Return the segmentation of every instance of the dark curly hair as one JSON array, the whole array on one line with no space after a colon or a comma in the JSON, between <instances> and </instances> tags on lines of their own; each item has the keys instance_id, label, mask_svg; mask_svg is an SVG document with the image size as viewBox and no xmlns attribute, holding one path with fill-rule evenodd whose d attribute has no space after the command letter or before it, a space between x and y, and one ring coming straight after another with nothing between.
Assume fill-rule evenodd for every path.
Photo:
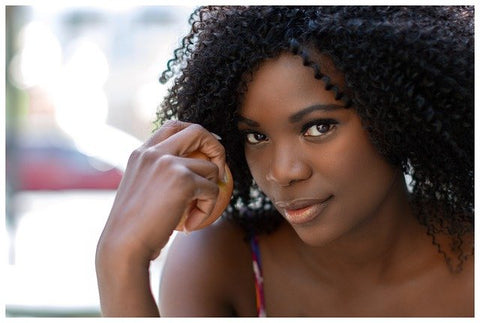
<instances>
[{"instance_id":1,"label":"dark curly hair","mask_svg":"<svg viewBox=\"0 0 480 323\"><path fill-rule=\"evenodd\" d=\"M463 236L473 232L473 180L474 128L473 124L474 8L455 6L402 7L352 6L299 7L263 6L242 7L230 6L199 7L190 17L191 31L183 40L161 77L161 82L166 82L174 76L173 84L157 114L157 127L168 119L176 119L199 124L222 137L222 142L226 149L227 161L233 173L235 189L231 202L224 216L237 222L248 232L257 234L274 230L282 220L267 197L256 187L245 160L242 137L237 128L237 113L252 75L262 62L288 52L301 56L305 65L313 69L312 77L323 80L326 89L334 92L337 100L342 100L346 108L352 107L358 113L376 148L390 163L402 168L405 174L411 177L411 201L419 221L425 226L433 242L444 256L451 269L460 270L465 259L473 250L473 244L465 247ZM315 58L315 54L326 55L344 76L345 85L333 84ZM435 238L439 235L449 235L450 247L446 248Z\"/></svg>"}]
</instances>

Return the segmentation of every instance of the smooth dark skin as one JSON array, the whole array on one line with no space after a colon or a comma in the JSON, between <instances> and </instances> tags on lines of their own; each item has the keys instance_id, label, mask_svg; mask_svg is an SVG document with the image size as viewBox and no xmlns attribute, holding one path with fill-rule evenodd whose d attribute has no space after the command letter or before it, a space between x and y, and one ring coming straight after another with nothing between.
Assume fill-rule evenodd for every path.
<instances>
[{"instance_id":1,"label":"smooth dark skin","mask_svg":"<svg viewBox=\"0 0 480 323\"><path fill-rule=\"evenodd\" d=\"M325 91L322 81L314 79L312 69L302 65L301 57L285 54L276 59L265 62L255 74L240 112L243 118L238 126L240 130L251 132L245 145L247 161L257 184L273 201L332 197L323 212L309 223L292 225L285 221L275 233L259 236L263 269L267 316L473 316L473 259L469 258L460 274L452 273L409 208L405 183L401 172L387 163L374 148L353 109L343 109L330 91ZM244 240L244 232L232 223L221 220L213 225L187 235L179 234L169 251L161 283L159 308L161 316L256 316L254 281L249 247ZM128 298L148 300L144 289L134 284L140 276L145 280L146 257L141 258L143 275L119 277L117 282L133 281L120 295L108 292L109 282L104 283L103 303L111 310L106 315L155 315L154 311L141 312L128 305ZM110 248L119 264L122 255L133 248ZM325 127L325 119L336 121ZM324 126L317 127L310 121L316 121ZM331 78L342 81L338 73ZM109 267L100 265L101 272ZM124 307L132 308L120 314Z\"/></svg>"}]
</instances>

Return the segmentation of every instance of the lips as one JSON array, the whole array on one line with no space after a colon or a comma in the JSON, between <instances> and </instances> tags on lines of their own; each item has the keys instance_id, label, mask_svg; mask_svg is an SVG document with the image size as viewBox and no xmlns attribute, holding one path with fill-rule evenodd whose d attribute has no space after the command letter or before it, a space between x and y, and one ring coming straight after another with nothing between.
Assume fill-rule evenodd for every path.
<instances>
[{"instance_id":1,"label":"lips","mask_svg":"<svg viewBox=\"0 0 480 323\"><path fill-rule=\"evenodd\" d=\"M325 208L327 207L328 203L333 196L330 196L324 199L299 199L288 201L276 201L275 204L279 210L281 210L288 222L299 225L301 224L305 224L313 220L322 213Z\"/></svg>"}]
</instances>

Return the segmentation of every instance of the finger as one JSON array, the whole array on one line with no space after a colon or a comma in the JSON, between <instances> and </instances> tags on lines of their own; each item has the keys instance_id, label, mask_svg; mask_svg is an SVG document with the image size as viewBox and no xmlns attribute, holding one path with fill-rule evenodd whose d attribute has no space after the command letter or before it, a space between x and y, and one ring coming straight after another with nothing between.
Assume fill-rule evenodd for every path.
<instances>
[{"instance_id":1,"label":"finger","mask_svg":"<svg viewBox=\"0 0 480 323\"><path fill-rule=\"evenodd\" d=\"M184 221L182 230L187 233L195 230L202 226L205 221L207 221L210 216L211 211L207 213L199 208L195 207L189 212L189 214ZM213 206L212 209L213 211Z\"/></svg>"},{"instance_id":2,"label":"finger","mask_svg":"<svg viewBox=\"0 0 480 323\"><path fill-rule=\"evenodd\" d=\"M148 147L153 146L161 142L176 133L186 128L191 125L191 123L175 120L168 120L158 129L154 132L152 136L145 141L144 145Z\"/></svg>"},{"instance_id":3,"label":"finger","mask_svg":"<svg viewBox=\"0 0 480 323\"><path fill-rule=\"evenodd\" d=\"M185 213L184 229L187 231L193 231L198 227L207 219L208 219L215 206L218 197L219 191L218 186L209 181L208 181L201 177L199 177L196 184L197 186L196 196L197 198L190 203L186 215Z\"/></svg>"},{"instance_id":4,"label":"finger","mask_svg":"<svg viewBox=\"0 0 480 323\"><path fill-rule=\"evenodd\" d=\"M195 151L199 151L206 155L218 167L220 179L225 176L225 150L218 140L215 135L211 133L201 126L196 124L190 124L189 126L172 135L157 145L159 150L169 149L171 154L181 156L187 156ZM179 142L186 143L182 146L174 143Z\"/></svg>"},{"instance_id":5,"label":"finger","mask_svg":"<svg viewBox=\"0 0 480 323\"><path fill-rule=\"evenodd\" d=\"M208 215L211 212L219 194L219 188L217 184L199 175L195 175L194 178L196 188L194 194L194 200L198 201L196 205L197 208Z\"/></svg>"},{"instance_id":6,"label":"finger","mask_svg":"<svg viewBox=\"0 0 480 323\"><path fill-rule=\"evenodd\" d=\"M219 182L219 169L217 165L210 161L201 159L193 158L177 157L176 160L182 164L196 174L206 179L215 183Z\"/></svg>"}]
</instances>

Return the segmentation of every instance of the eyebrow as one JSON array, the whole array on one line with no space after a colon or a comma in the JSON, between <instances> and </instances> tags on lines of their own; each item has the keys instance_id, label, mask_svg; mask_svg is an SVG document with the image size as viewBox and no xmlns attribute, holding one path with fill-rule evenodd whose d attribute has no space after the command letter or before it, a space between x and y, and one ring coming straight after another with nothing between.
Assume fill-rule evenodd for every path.
<instances>
[{"instance_id":1,"label":"eyebrow","mask_svg":"<svg viewBox=\"0 0 480 323\"><path fill-rule=\"evenodd\" d=\"M331 111L346 108L342 105L330 104L325 105L323 104L315 104L299 111L290 116L289 119L290 123L296 123L300 121L307 115L315 111L321 110L322 111ZM251 127L260 127L260 124L257 122L240 115L238 117L238 121L246 124Z\"/></svg>"},{"instance_id":2,"label":"eyebrow","mask_svg":"<svg viewBox=\"0 0 480 323\"><path fill-rule=\"evenodd\" d=\"M296 123L300 121L307 115L315 111L321 110L322 111L331 111L335 110L342 109L345 107L341 105L331 104L323 105L325 104L315 104L299 111L289 117L289 121L292 123Z\"/></svg>"},{"instance_id":3,"label":"eyebrow","mask_svg":"<svg viewBox=\"0 0 480 323\"><path fill-rule=\"evenodd\" d=\"M238 122L244 123L249 126L251 127L255 127L256 128L260 127L260 124L257 122L240 115L238 115Z\"/></svg>"}]
</instances>

